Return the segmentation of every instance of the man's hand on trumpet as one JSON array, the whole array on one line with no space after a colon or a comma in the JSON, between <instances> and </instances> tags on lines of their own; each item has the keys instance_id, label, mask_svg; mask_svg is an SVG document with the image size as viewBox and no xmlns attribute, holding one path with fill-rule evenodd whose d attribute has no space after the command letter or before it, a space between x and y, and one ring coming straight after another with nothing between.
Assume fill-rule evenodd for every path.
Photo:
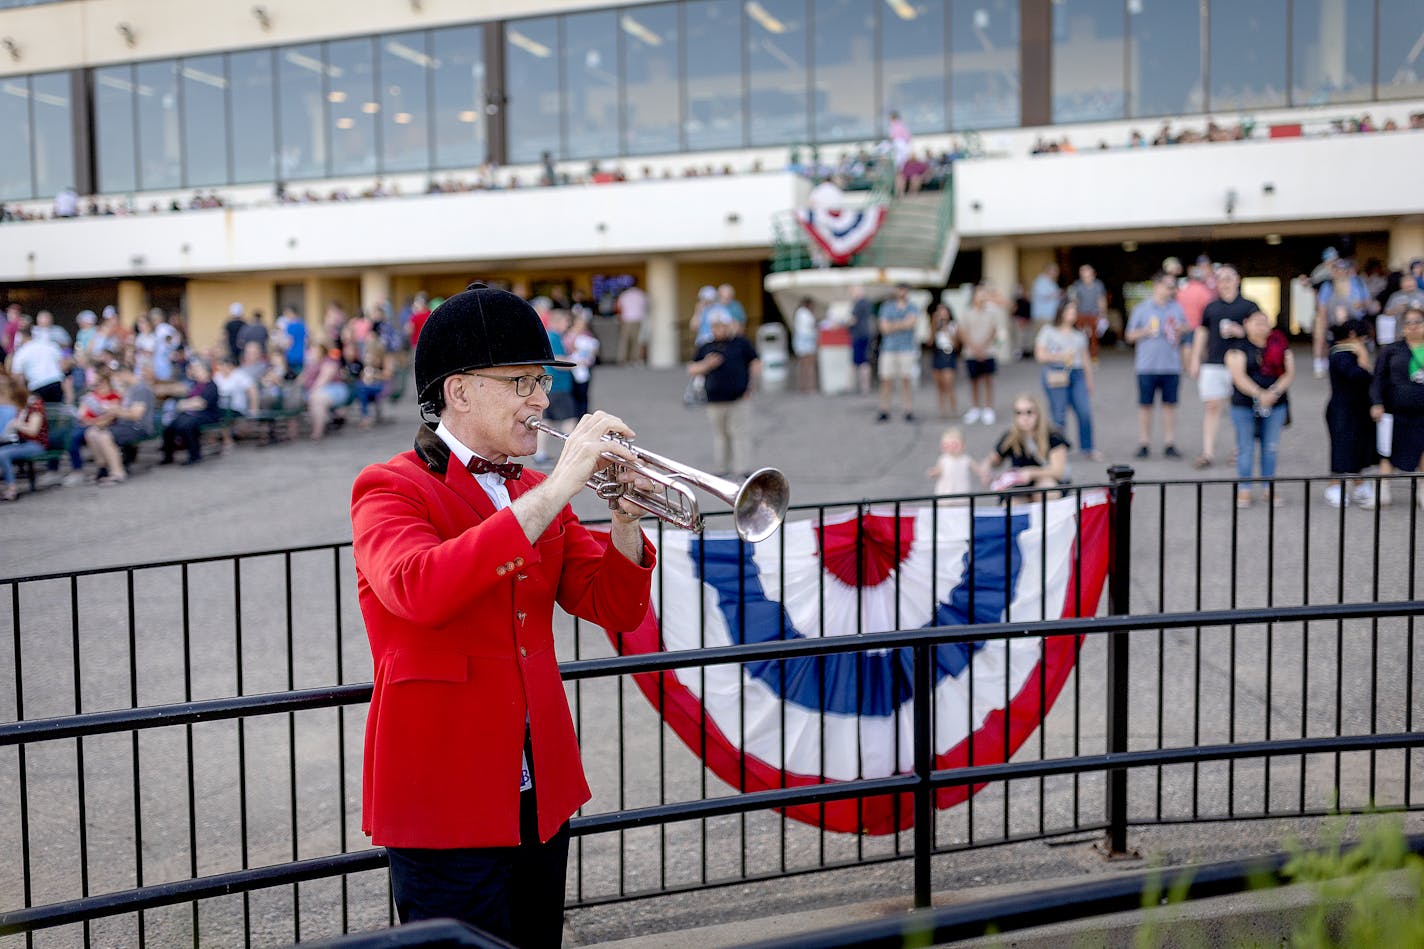
<instances>
[{"instance_id":1,"label":"man's hand on trumpet","mask_svg":"<svg viewBox=\"0 0 1424 949\"><path fill-rule=\"evenodd\" d=\"M617 463L609 455L623 459L626 463L618 473L617 481L644 491L653 491L654 483L630 470L637 464L637 458L624 442L632 439L636 433L618 417L599 410L583 417L565 440L557 462L546 483L552 482L558 494L564 497L566 503L583 488L594 473ZM611 504L612 522L611 534L614 545L634 562L641 562L643 544L637 522L646 512L624 497Z\"/></svg>"}]
</instances>

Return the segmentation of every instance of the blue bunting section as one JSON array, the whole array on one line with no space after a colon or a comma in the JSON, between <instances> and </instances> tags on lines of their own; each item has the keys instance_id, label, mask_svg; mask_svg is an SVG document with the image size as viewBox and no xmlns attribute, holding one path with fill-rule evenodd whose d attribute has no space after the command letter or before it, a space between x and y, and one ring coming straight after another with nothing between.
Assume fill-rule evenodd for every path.
<instances>
[{"instance_id":1,"label":"blue bunting section","mask_svg":"<svg viewBox=\"0 0 1424 949\"><path fill-rule=\"evenodd\" d=\"M957 506L870 512L824 521L795 521L761 544L746 544L733 534L664 531L652 608L637 631L609 636L622 654L943 626L1096 615L1108 564L1108 503L1103 491L1089 491L1075 497L976 512ZM676 733L721 780L744 790L762 790L908 773L912 770L913 658L908 648L679 670L636 677L644 694ZM1042 724L1076 661L1080 638L1059 636L941 645L935 660L934 749L937 768L1003 762ZM839 832L885 834L912 826L909 796L881 796L787 810L796 819ZM979 788L959 787L939 791L938 807L957 805Z\"/></svg>"}]
</instances>

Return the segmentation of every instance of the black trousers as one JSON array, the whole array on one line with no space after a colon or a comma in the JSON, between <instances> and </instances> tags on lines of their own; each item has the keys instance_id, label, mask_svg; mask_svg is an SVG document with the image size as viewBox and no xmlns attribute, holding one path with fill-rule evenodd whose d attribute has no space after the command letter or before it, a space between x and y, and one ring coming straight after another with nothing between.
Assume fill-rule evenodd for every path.
<instances>
[{"instance_id":1,"label":"black trousers","mask_svg":"<svg viewBox=\"0 0 1424 949\"><path fill-rule=\"evenodd\" d=\"M416 848L387 848L392 887L400 922L451 917L475 926L522 949L557 949L562 943L569 828L567 823L546 843L539 843L535 791L521 793L520 830L522 845L510 847L432 849Z\"/></svg>"},{"instance_id":2,"label":"black trousers","mask_svg":"<svg viewBox=\"0 0 1424 949\"><path fill-rule=\"evenodd\" d=\"M204 421L199 415L187 412L179 414L163 431L163 457L170 460L180 444L186 446L190 459L197 460L201 458L201 427Z\"/></svg>"}]
</instances>

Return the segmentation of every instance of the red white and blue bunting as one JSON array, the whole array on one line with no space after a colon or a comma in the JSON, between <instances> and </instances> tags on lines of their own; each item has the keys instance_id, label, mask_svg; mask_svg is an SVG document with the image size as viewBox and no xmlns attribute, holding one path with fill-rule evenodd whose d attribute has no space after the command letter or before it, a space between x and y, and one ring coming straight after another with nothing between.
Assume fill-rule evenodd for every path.
<instances>
[{"instance_id":1,"label":"red white and blue bunting","mask_svg":"<svg viewBox=\"0 0 1424 949\"><path fill-rule=\"evenodd\" d=\"M802 209L797 212L800 223L817 246L821 248L834 264L843 265L849 263L852 257L869 245L883 223L886 208L878 205L859 209Z\"/></svg>"},{"instance_id":2,"label":"red white and blue bunting","mask_svg":"<svg viewBox=\"0 0 1424 949\"><path fill-rule=\"evenodd\" d=\"M1079 508L1074 498L988 511L946 506L901 512L877 511L823 523L798 519L761 544L744 544L733 533L664 531L652 609L638 630L610 638L623 654L949 625L1094 615L1106 575L1108 536L1107 502L1103 491L1088 491ZM902 649L685 669L636 676L639 686L667 723L720 779L750 792L912 772L913 662L911 650ZM957 643L938 646L934 711L936 769L969 765L972 733L973 764L1002 763L1042 724L1076 660L1079 637L1061 636ZM787 809L793 818L836 831L887 834L913 824L910 798L884 796ZM979 789L960 786L938 791L938 807L951 807Z\"/></svg>"}]
</instances>

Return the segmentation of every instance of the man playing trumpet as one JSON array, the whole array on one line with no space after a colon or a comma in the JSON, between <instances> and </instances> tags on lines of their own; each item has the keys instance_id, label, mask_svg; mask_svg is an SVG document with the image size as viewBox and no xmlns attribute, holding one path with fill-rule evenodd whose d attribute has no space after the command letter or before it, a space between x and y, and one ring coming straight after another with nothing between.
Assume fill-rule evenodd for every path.
<instances>
[{"instance_id":1,"label":"man playing trumpet","mask_svg":"<svg viewBox=\"0 0 1424 949\"><path fill-rule=\"evenodd\" d=\"M413 450L364 469L353 486L352 515L359 598L373 657L375 680L365 738L362 830L388 849L394 898L402 921L441 917L461 919L522 947L560 945L570 817L590 796L553 646L553 605L611 630L631 630L648 609L654 550L638 527L639 509L622 499L612 511L611 544L603 546L578 523L568 504L611 454L634 462L632 452L609 434L634 435L621 420L600 411L580 419L547 477L508 461L535 452L536 434L525 422L544 413L550 380L544 366L572 366L555 358L537 313L514 294L476 284L437 307L422 330L414 356L415 383L424 419Z\"/></svg>"}]
</instances>

